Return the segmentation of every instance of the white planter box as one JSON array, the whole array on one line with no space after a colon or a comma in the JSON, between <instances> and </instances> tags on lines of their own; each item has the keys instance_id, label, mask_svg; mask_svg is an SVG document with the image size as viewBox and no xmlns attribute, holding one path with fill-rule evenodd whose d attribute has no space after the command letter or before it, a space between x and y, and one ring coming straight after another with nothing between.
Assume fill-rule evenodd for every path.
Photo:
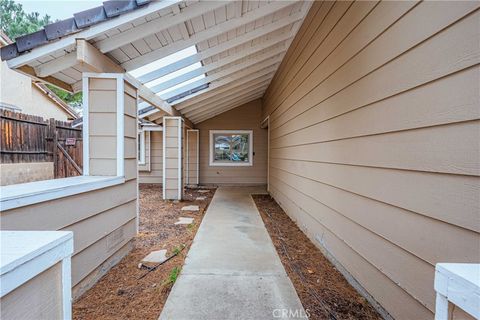
<instances>
[{"instance_id":1,"label":"white planter box","mask_svg":"<svg viewBox=\"0 0 480 320\"><path fill-rule=\"evenodd\" d=\"M54 315L63 319L71 319L71 256L73 252L73 233L65 231L0 231L0 294L2 307L1 314L1 319L26 318L43 318Z\"/></svg>"}]
</instances>

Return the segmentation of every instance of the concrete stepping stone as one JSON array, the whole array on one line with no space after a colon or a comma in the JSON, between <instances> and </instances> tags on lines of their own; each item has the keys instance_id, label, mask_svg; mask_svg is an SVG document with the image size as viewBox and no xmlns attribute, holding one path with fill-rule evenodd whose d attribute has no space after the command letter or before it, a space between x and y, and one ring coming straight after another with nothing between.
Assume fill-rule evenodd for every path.
<instances>
[{"instance_id":1,"label":"concrete stepping stone","mask_svg":"<svg viewBox=\"0 0 480 320\"><path fill-rule=\"evenodd\" d=\"M199 206L197 205L188 205L190 206L185 206L181 208L181 211L199 211Z\"/></svg>"},{"instance_id":2,"label":"concrete stepping stone","mask_svg":"<svg viewBox=\"0 0 480 320\"><path fill-rule=\"evenodd\" d=\"M141 263L160 263L166 260L167 258L166 256L167 250L163 249L161 250L153 251L151 252L141 260Z\"/></svg>"},{"instance_id":3,"label":"concrete stepping stone","mask_svg":"<svg viewBox=\"0 0 480 320\"><path fill-rule=\"evenodd\" d=\"M194 220L194 218L183 217L179 217L179 221L178 221L174 223L175 225L182 224L182 225L185 224L192 224Z\"/></svg>"},{"instance_id":4,"label":"concrete stepping stone","mask_svg":"<svg viewBox=\"0 0 480 320\"><path fill-rule=\"evenodd\" d=\"M198 198L197 196L195 200L198 201L205 201L206 199L206 197L204 196L199 196Z\"/></svg>"}]
</instances>

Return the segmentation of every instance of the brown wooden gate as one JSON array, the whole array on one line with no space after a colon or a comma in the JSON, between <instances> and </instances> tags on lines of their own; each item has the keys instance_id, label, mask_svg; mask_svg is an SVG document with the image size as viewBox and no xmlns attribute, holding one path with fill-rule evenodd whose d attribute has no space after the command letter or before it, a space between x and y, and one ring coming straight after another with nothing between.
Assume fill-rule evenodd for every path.
<instances>
[{"instance_id":1,"label":"brown wooden gate","mask_svg":"<svg viewBox=\"0 0 480 320\"><path fill-rule=\"evenodd\" d=\"M82 170L83 145L81 128L73 128L70 123L56 120L54 119L46 120L41 117L35 116L4 110L0 110L0 127L1 131L0 142L0 163L20 163L43 162L54 162L54 178L61 178L82 175Z\"/></svg>"}]
</instances>

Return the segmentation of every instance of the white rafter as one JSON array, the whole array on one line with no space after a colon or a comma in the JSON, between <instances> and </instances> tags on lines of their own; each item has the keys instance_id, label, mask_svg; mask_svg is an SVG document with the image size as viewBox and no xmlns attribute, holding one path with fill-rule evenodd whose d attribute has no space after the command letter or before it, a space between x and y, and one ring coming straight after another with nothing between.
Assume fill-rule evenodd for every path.
<instances>
[{"instance_id":1,"label":"white rafter","mask_svg":"<svg viewBox=\"0 0 480 320\"><path fill-rule=\"evenodd\" d=\"M246 33L224 42L218 45L182 59L176 62L153 71L139 77L138 79L143 83L149 82L168 74L186 67L190 65L231 49L243 44L285 27L301 19L301 15L297 14L282 19L253 31ZM253 47L247 48L243 54L243 50L231 56L237 57L249 55L269 47L293 37L295 33L291 32L275 36ZM240 58L232 58L234 61Z\"/></svg>"},{"instance_id":2,"label":"white rafter","mask_svg":"<svg viewBox=\"0 0 480 320\"><path fill-rule=\"evenodd\" d=\"M235 18L193 34L188 40L180 40L169 45L139 56L135 58L122 63L122 66L128 71L132 70L179 51L221 34L237 28L243 25L247 24L271 14L274 12L290 6L296 2L293 1L274 1L255 10L250 11L239 18ZM297 17L298 13L295 14L288 17L296 17L295 21L303 17L303 13ZM268 24L267 26L258 29L268 28Z\"/></svg>"},{"instance_id":3,"label":"white rafter","mask_svg":"<svg viewBox=\"0 0 480 320\"><path fill-rule=\"evenodd\" d=\"M244 104L254 100L262 97L264 93L265 92L262 92L248 96L243 99L241 99L227 106L223 107L222 108L211 112L211 113L203 115L200 117L194 118L196 119L191 121L194 123L198 123L201 122L218 115L227 111L231 110Z\"/></svg>"},{"instance_id":4,"label":"white rafter","mask_svg":"<svg viewBox=\"0 0 480 320\"><path fill-rule=\"evenodd\" d=\"M208 76L204 78L204 82L202 83L207 83L228 75L230 73L234 73L242 70L263 61L276 56L286 50L284 46L280 46L279 48L273 49L266 52L255 57L238 64L230 66L225 69ZM151 90L155 92L159 92L194 78L198 76L214 70L220 67L225 65L220 60L213 64L201 67L190 72L184 74L172 79L151 87Z\"/></svg>"},{"instance_id":5,"label":"white rafter","mask_svg":"<svg viewBox=\"0 0 480 320\"><path fill-rule=\"evenodd\" d=\"M216 9L226 5L228 1L199 1L188 6L180 11L177 5L178 13L171 16L161 17L125 31L106 39L97 42L95 45L101 52L105 53L146 37L179 24L183 24L187 20L200 16L205 13Z\"/></svg>"},{"instance_id":6,"label":"white rafter","mask_svg":"<svg viewBox=\"0 0 480 320\"><path fill-rule=\"evenodd\" d=\"M246 76L241 80L242 76L234 75L225 79L222 79L213 83L207 88L196 93L183 98L172 102L172 105L176 105L198 97L200 101L204 97L199 97L211 91L229 84L236 81L244 83L262 76L268 74L273 73L277 70L277 65L273 65L266 68L250 74ZM214 94L218 94L217 90ZM194 100L197 101L199 100ZM191 102L194 103L196 102Z\"/></svg>"},{"instance_id":7,"label":"white rafter","mask_svg":"<svg viewBox=\"0 0 480 320\"><path fill-rule=\"evenodd\" d=\"M215 90L209 92L197 98L201 98L201 99L189 105L183 107L181 111L183 113L201 108L207 104L212 103L218 100L223 98L223 93L225 94L233 92L238 93L246 88L250 87L252 85L260 85L264 83L264 82L269 83L274 75L274 72L271 73L254 78L255 77L247 77L241 81L235 82L231 84L220 87ZM141 115L141 117L146 117L159 111L153 110L147 115ZM175 108L180 111L179 105L176 105Z\"/></svg>"},{"instance_id":8,"label":"white rafter","mask_svg":"<svg viewBox=\"0 0 480 320\"><path fill-rule=\"evenodd\" d=\"M196 110L202 109L214 104L225 100L230 98L230 97L238 95L251 89L260 87L270 84L271 78L262 77L255 81L251 81L243 85L227 91L224 95L220 95L214 96L201 102L195 104L189 107L182 110L182 114L188 114Z\"/></svg>"},{"instance_id":9,"label":"white rafter","mask_svg":"<svg viewBox=\"0 0 480 320\"><path fill-rule=\"evenodd\" d=\"M139 94L143 101L138 104L140 108L149 104L155 105L159 110L152 110L140 116L158 121L164 113L180 115L180 113L197 123L237 107L242 104L263 96L311 5L311 1L298 2L291 0L273 0L243 14L244 4L242 0L230 1L219 1L201 0L191 1L183 9L180 5L184 0L162 0L125 14L32 50L9 61L9 65L21 66L50 55L58 57L47 63L31 65L36 75L43 77L52 76L69 68L83 65L82 70L115 70L112 72L121 72L133 70L192 46L199 46L204 50L136 78L127 73L127 77L139 88ZM150 49L142 44L145 37L154 36L161 32L168 33L172 31L170 43L162 46L148 43ZM162 77L199 62L205 62L202 66L158 84ZM167 8L171 8L174 13L140 24L134 23ZM172 106L164 101L207 83L207 88L173 101ZM223 18L215 24L216 19L213 13L228 6L227 19ZM118 63L103 53L124 51L124 57L119 55L118 59L125 62ZM197 26L192 20L205 19L205 30L201 25ZM82 52L78 53L78 38L82 39ZM275 13L282 13L278 19L272 22L272 18ZM145 83L157 80L155 85L148 88ZM103 35L92 45L88 41ZM122 27L133 22L133 27L129 29ZM136 51L128 50L133 42ZM197 32L191 32L192 22ZM237 33L239 26L246 30ZM78 88L78 83L74 83L71 87ZM57 56L62 50L66 55ZM170 90L160 96L157 93ZM197 80L186 85L185 82ZM194 79L206 75L198 80Z\"/></svg>"},{"instance_id":10,"label":"white rafter","mask_svg":"<svg viewBox=\"0 0 480 320\"><path fill-rule=\"evenodd\" d=\"M237 101L238 99L247 97L253 94L262 93L265 91L269 84L264 84L261 86L252 87L245 90L241 94L237 94L213 103L207 107L202 108L185 114L186 116L194 118L198 117L202 115L210 113L224 106L229 105L234 101Z\"/></svg>"},{"instance_id":11,"label":"white rafter","mask_svg":"<svg viewBox=\"0 0 480 320\"><path fill-rule=\"evenodd\" d=\"M76 39L81 39L90 40L106 32L117 28L122 25L138 19L140 19L159 11L163 10L171 6L177 5L184 0L162 0L164 1L153 2L143 7L121 15L115 19L111 19L88 28L75 34L63 38L50 44L38 47L33 49L29 52L7 61L8 66L13 69L14 68L22 66L44 56L49 55L54 52L61 50L65 50L75 45Z\"/></svg>"},{"instance_id":12,"label":"white rafter","mask_svg":"<svg viewBox=\"0 0 480 320\"><path fill-rule=\"evenodd\" d=\"M227 69L217 72L198 80L170 91L160 96L164 99L167 100L177 95L197 87L203 84L212 83L220 79L227 81L232 78L237 79L241 77L245 76L258 70L272 65L279 64L283 58L276 53L276 56L272 58L261 60L260 62L252 61L254 62L249 61L239 64ZM157 90L152 90L155 92Z\"/></svg>"}]
</instances>

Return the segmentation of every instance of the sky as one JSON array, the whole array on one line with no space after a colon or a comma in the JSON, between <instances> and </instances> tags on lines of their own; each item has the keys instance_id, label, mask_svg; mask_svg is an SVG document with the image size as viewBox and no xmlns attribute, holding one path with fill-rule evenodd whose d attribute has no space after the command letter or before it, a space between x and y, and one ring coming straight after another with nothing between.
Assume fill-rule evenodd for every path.
<instances>
[{"instance_id":1,"label":"sky","mask_svg":"<svg viewBox=\"0 0 480 320\"><path fill-rule=\"evenodd\" d=\"M50 15L53 21L58 19L60 20L72 17L74 13L102 5L103 1L93 0L15 0L15 2L22 4L23 8L27 13L34 12L39 12L41 16L46 14Z\"/></svg>"}]
</instances>

